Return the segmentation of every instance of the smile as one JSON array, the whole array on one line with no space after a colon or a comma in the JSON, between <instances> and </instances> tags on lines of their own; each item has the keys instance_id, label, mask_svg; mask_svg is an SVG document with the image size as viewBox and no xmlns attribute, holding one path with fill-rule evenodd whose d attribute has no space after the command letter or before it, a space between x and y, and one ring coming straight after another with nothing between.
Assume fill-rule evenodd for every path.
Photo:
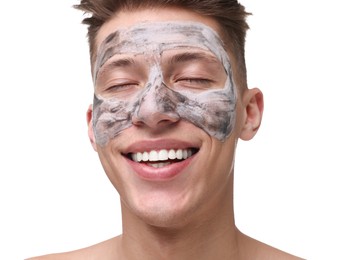
<instances>
[{"instance_id":1,"label":"smile","mask_svg":"<svg viewBox=\"0 0 340 260\"><path fill-rule=\"evenodd\" d=\"M149 151L151 152L144 151L144 152L131 153L127 156L133 161L139 163L143 163L147 164L147 165L155 168L159 168L167 166L173 163L179 162L187 159L196 153L197 153L198 150L194 148L188 148L186 149L162 149L158 151L154 150Z\"/></svg>"}]
</instances>

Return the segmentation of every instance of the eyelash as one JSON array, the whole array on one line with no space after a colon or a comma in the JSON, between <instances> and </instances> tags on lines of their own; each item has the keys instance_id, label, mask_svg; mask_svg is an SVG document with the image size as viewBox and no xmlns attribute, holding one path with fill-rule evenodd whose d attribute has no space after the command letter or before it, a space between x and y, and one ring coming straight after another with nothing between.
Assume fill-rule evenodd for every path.
<instances>
[{"instance_id":1,"label":"eyelash","mask_svg":"<svg viewBox=\"0 0 340 260\"><path fill-rule=\"evenodd\" d=\"M179 79L175 82L180 82L182 81L190 83L206 84L213 82L211 81L213 80L201 78L181 78L183 79Z\"/></svg>"},{"instance_id":2,"label":"eyelash","mask_svg":"<svg viewBox=\"0 0 340 260\"><path fill-rule=\"evenodd\" d=\"M135 87L139 85L136 83L126 83L124 84L120 84L109 86L106 90L106 91L110 91L114 90L115 91L120 91L122 89L129 87Z\"/></svg>"}]
</instances>

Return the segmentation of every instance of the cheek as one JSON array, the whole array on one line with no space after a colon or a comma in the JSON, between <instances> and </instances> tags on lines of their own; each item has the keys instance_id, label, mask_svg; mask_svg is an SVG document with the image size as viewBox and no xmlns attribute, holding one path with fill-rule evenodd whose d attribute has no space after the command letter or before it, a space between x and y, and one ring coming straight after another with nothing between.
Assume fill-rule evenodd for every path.
<instances>
[{"instance_id":1,"label":"cheek","mask_svg":"<svg viewBox=\"0 0 340 260\"><path fill-rule=\"evenodd\" d=\"M226 90L222 90L220 91L216 91L204 93L196 96L192 96L188 97L186 102L179 106L179 113L181 117L194 124L202 129L211 136L216 138L222 142L230 135L233 130L235 125L236 103L236 99L230 96Z\"/></svg>"},{"instance_id":2,"label":"cheek","mask_svg":"<svg viewBox=\"0 0 340 260\"><path fill-rule=\"evenodd\" d=\"M115 157L116 159L118 155L113 153L115 151L113 150L111 145L106 145L108 146L102 147L98 149L98 153L101 163L106 174L109 180L119 193L121 193L124 182L122 179L121 169L122 169L119 164L119 160L114 159Z\"/></svg>"},{"instance_id":3,"label":"cheek","mask_svg":"<svg viewBox=\"0 0 340 260\"><path fill-rule=\"evenodd\" d=\"M116 136L122 131L132 125L131 116L132 118L132 110L130 105L126 102L113 99L107 100L100 100L95 96L94 106L93 113L93 127L96 140L96 143L101 146L105 146L108 142Z\"/></svg>"}]
</instances>

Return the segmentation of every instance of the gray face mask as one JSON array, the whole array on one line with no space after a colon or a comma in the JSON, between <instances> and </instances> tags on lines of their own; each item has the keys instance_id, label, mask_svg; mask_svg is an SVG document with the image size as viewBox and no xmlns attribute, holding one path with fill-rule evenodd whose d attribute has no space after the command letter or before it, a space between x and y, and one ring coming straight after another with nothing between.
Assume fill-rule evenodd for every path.
<instances>
[{"instance_id":1,"label":"gray face mask","mask_svg":"<svg viewBox=\"0 0 340 260\"><path fill-rule=\"evenodd\" d=\"M182 119L190 122L203 130L211 136L223 141L229 136L235 126L236 95L230 61L219 36L209 27L199 23L187 22L160 22L156 23L144 23L125 29L119 30L109 35L99 47L93 72L94 78L95 92L93 108L93 125L97 144L104 146L113 138L132 125L132 117L143 121L153 114L162 114L177 120Z\"/></svg>"}]
</instances>

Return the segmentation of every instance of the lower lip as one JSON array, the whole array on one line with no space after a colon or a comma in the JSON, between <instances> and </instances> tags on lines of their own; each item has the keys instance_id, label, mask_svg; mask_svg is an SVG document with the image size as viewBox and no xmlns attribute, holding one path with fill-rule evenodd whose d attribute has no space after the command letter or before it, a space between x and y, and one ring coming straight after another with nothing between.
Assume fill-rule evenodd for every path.
<instances>
[{"instance_id":1,"label":"lower lip","mask_svg":"<svg viewBox=\"0 0 340 260\"><path fill-rule=\"evenodd\" d=\"M173 163L169 165L159 168L155 168L144 163L138 163L131 160L127 158L126 159L136 174L142 179L150 181L169 181L175 178L185 171L184 170L191 162L195 156L195 154L187 159L180 162Z\"/></svg>"}]
</instances>

